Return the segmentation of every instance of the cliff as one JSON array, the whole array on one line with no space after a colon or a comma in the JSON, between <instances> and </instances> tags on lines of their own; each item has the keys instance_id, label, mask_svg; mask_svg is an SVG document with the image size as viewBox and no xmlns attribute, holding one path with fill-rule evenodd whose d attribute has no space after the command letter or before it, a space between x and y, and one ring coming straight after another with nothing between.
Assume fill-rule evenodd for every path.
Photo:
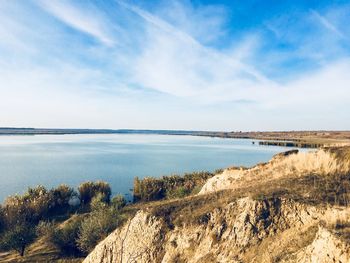
<instances>
[{"instance_id":1,"label":"cliff","mask_svg":"<svg viewBox=\"0 0 350 263\"><path fill-rule=\"evenodd\" d=\"M279 262L350 262L350 207L348 207L349 174L350 168L349 161L350 157L348 148L334 148L310 153L300 153L293 151L277 155L268 163L258 165L249 169L243 168L226 169L223 173L209 179L197 196L176 200L171 200L146 204L135 216L111 234L96 247L84 261L85 263L106 262Z\"/></svg>"}]
</instances>

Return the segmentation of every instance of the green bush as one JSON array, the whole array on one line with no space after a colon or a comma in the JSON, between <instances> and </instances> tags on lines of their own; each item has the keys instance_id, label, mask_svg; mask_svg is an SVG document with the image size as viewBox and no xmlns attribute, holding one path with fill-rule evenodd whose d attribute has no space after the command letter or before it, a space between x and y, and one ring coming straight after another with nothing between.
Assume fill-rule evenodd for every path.
<instances>
[{"instance_id":1,"label":"green bush","mask_svg":"<svg viewBox=\"0 0 350 263\"><path fill-rule=\"evenodd\" d=\"M16 195L8 197L0 208L0 250L16 249L21 254L23 254L26 246L32 242L36 236L46 236L50 242L59 248L63 255L77 255L90 250L97 244L97 242L114 230L119 222L118 210L126 205L126 199L122 196L115 196L110 204L111 188L106 182L87 182L79 185L79 194L83 202L91 212L83 215L75 215L58 227L56 227L52 219L60 215L72 212L72 200L77 199L79 205L78 193L72 188L66 185L61 185L48 191L44 186L39 186L32 188L28 188L28 191L22 195ZM83 211L87 210L82 205Z\"/></svg>"},{"instance_id":2,"label":"green bush","mask_svg":"<svg viewBox=\"0 0 350 263\"><path fill-rule=\"evenodd\" d=\"M85 182L79 185L78 189L80 196L81 202L85 205L89 204L94 196L95 196L99 193L103 195L103 201L107 203L110 203L111 189L108 183L100 181L96 181L98 182Z\"/></svg>"},{"instance_id":3,"label":"green bush","mask_svg":"<svg viewBox=\"0 0 350 263\"><path fill-rule=\"evenodd\" d=\"M100 200L100 205L97 205L98 199L94 198L91 203L91 204L95 203L91 213L83 220L79 229L79 235L78 233L77 243L80 250L87 253L91 251L97 244L100 241L104 238L116 228L118 224L119 220L119 216L117 211L114 206L108 206Z\"/></svg>"},{"instance_id":4,"label":"green bush","mask_svg":"<svg viewBox=\"0 0 350 263\"><path fill-rule=\"evenodd\" d=\"M34 188L30 188L22 195L13 195L6 198L2 209L4 216L3 215L5 227L10 227L19 223L30 223L35 225L41 220L47 220L54 216L62 214L66 214L72 210L69 202L72 197L76 197L78 194L71 188L66 185L61 185L48 191L45 187L40 185Z\"/></svg>"},{"instance_id":5,"label":"green bush","mask_svg":"<svg viewBox=\"0 0 350 263\"><path fill-rule=\"evenodd\" d=\"M29 188L27 192L23 195L16 195L6 198L3 206L5 226L9 227L19 224L24 224L26 223L35 224L42 219L47 218L49 210L52 204L49 192L42 186L38 186L34 188Z\"/></svg>"},{"instance_id":6,"label":"green bush","mask_svg":"<svg viewBox=\"0 0 350 263\"><path fill-rule=\"evenodd\" d=\"M174 175L168 176L164 176L160 178L155 178L149 177L141 180L136 177L134 180L134 202L139 201L146 201L159 200L165 198L171 199L174 198L180 198L199 192L200 188L204 185L206 181L215 174L208 172L194 172L192 173L187 173L182 176Z\"/></svg>"},{"instance_id":7,"label":"green bush","mask_svg":"<svg viewBox=\"0 0 350 263\"><path fill-rule=\"evenodd\" d=\"M35 226L36 235L40 237L47 236L48 236L52 235L53 231L54 231L55 227L54 223L49 221L40 221L36 227Z\"/></svg>"},{"instance_id":8,"label":"green bush","mask_svg":"<svg viewBox=\"0 0 350 263\"><path fill-rule=\"evenodd\" d=\"M3 233L0 242L0 247L5 250L15 250L22 256L23 256L26 248L29 244L33 242L36 236L35 234L34 227L33 225L25 224L20 224L14 226Z\"/></svg>"},{"instance_id":9,"label":"green bush","mask_svg":"<svg viewBox=\"0 0 350 263\"><path fill-rule=\"evenodd\" d=\"M164 181L160 179L151 178L149 177L150 178L145 178L141 181L140 198L143 201L148 201L157 200L161 199L165 197L165 192Z\"/></svg>"},{"instance_id":10,"label":"green bush","mask_svg":"<svg viewBox=\"0 0 350 263\"><path fill-rule=\"evenodd\" d=\"M57 187L50 190L50 198L52 201L50 212L54 214L61 214L70 211L70 206L69 201L74 197L78 196L77 192L72 188L64 184L62 184Z\"/></svg>"},{"instance_id":11,"label":"green bush","mask_svg":"<svg viewBox=\"0 0 350 263\"><path fill-rule=\"evenodd\" d=\"M133 201L136 202L142 199L141 192L141 182L139 178L137 177L134 178L133 189Z\"/></svg>"},{"instance_id":12,"label":"green bush","mask_svg":"<svg viewBox=\"0 0 350 263\"><path fill-rule=\"evenodd\" d=\"M108 204L105 202L104 197L101 193L98 193L97 195L93 197L90 203L90 210L93 211L97 211L108 207Z\"/></svg>"},{"instance_id":13,"label":"green bush","mask_svg":"<svg viewBox=\"0 0 350 263\"><path fill-rule=\"evenodd\" d=\"M124 207L127 203L127 202L124 196L122 195L117 195L113 197L111 201L112 206L116 209L119 210Z\"/></svg>"},{"instance_id":14,"label":"green bush","mask_svg":"<svg viewBox=\"0 0 350 263\"><path fill-rule=\"evenodd\" d=\"M180 186L180 187L173 189L168 190L167 193L167 198L171 199L176 198L182 198L189 195L191 193L190 189L185 188L184 186Z\"/></svg>"},{"instance_id":15,"label":"green bush","mask_svg":"<svg viewBox=\"0 0 350 263\"><path fill-rule=\"evenodd\" d=\"M29 188L27 192L23 197L26 202L27 202L33 217L37 220L47 217L48 211L50 207L51 205L52 207L52 200L48 191L44 186L39 185L39 186L33 188Z\"/></svg>"},{"instance_id":16,"label":"green bush","mask_svg":"<svg viewBox=\"0 0 350 263\"><path fill-rule=\"evenodd\" d=\"M56 247L60 249L61 253L65 255L79 255L80 251L77 245L76 241L78 237L79 229L81 225L82 221L82 217L80 216L73 216L66 222L63 225L56 228L52 232L48 238Z\"/></svg>"}]
</instances>

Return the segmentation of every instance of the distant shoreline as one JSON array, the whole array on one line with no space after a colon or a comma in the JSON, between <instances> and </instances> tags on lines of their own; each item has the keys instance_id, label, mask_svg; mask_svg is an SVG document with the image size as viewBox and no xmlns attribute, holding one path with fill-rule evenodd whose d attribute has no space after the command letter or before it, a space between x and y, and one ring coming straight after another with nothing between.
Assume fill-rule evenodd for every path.
<instances>
[{"instance_id":1,"label":"distant shoreline","mask_svg":"<svg viewBox=\"0 0 350 263\"><path fill-rule=\"evenodd\" d=\"M245 139L249 139L258 140L258 145L284 146L287 147L310 148L317 148L337 145L350 144L350 131L285 131L263 132L247 132L235 131L231 132L209 131L170 130L157 130L135 129L65 129L43 128L20 128L4 127L0 129L0 135L52 135L97 134L143 134L166 135L181 135L198 136L224 138Z\"/></svg>"},{"instance_id":2,"label":"distant shoreline","mask_svg":"<svg viewBox=\"0 0 350 263\"><path fill-rule=\"evenodd\" d=\"M43 128L0 128L0 135L55 135L78 134L154 134L177 135L189 135L205 133L206 132L198 131L172 130L155 130L133 129L65 129Z\"/></svg>"}]
</instances>

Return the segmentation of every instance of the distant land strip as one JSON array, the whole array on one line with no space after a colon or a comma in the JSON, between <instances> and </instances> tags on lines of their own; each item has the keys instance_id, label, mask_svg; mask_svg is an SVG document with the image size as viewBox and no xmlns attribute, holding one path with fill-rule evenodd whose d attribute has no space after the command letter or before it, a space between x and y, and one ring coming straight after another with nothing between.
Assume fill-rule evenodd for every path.
<instances>
[{"instance_id":1,"label":"distant land strip","mask_svg":"<svg viewBox=\"0 0 350 263\"><path fill-rule=\"evenodd\" d=\"M337 145L341 146L350 144L350 131L258 131L260 132L252 131L234 131L230 132L214 131L200 131L178 130L158 130L136 129L67 129L45 128L26 128L0 127L0 135L54 135L77 134L146 134L169 135L181 135L200 136L225 138L248 139L258 140L255 143L262 145L293 147L306 148L318 148L328 146L333 146Z\"/></svg>"}]
</instances>

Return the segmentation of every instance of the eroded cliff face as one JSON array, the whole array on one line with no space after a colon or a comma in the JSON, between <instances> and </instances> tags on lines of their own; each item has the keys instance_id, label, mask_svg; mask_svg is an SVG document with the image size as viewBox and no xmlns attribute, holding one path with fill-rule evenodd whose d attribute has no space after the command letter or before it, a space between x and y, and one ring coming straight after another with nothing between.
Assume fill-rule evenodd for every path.
<instances>
[{"instance_id":1,"label":"eroded cliff face","mask_svg":"<svg viewBox=\"0 0 350 263\"><path fill-rule=\"evenodd\" d=\"M318 208L288 200L278 198L271 200L253 200L248 197L239 199L235 202L230 203L224 208L216 209L205 215L198 224L177 226L173 229L169 229L162 218L158 218L146 211L141 211L121 229L115 231L97 246L84 262L89 263L102 262L107 263L120 262L242 262L349 262L349 247L346 242L336 238L333 234L323 228L316 232L321 222L325 220L336 220L336 218L347 218L350 212L348 209L330 208Z\"/></svg>"},{"instance_id":2,"label":"eroded cliff face","mask_svg":"<svg viewBox=\"0 0 350 263\"><path fill-rule=\"evenodd\" d=\"M159 262L159 260L162 256L162 245L164 241L164 225L161 219L155 217L145 212L141 211L136 214L134 218L128 221L121 229L117 229L104 240L96 246L92 253L91 252L83 262L96 263L98 262L103 263L128 262Z\"/></svg>"},{"instance_id":3,"label":"eroded cliff face","mask_svg":"<svg viewBox=\"0 0 350 263\"><path fill-rule=\"evenodd\" d=\"M250 198L242 198L220 209L216 209L206 215L207 220L196 226L186 226L178 227L168 233L165 245L165 254L161 262L250 262L255 259L248 254L249 250L260 245L262 241L272 236L276 236L286 230L292 228L298 231L304 227L314 224L319 220L319 215L323 211L317 211L317 209L298 204L292 201L280 199L266 200L257 201Z\"/></svg>"},{"instance_id":4,"label":"eroded cliff face","mask_svg":"<svg viewBox=\"0 0 350 263\"><path fill-rule=\"evenodd\" d=\"M221 197L234 192L245 182L249 182L259 179L266 180L289 176L300 177L313 171L326 176L330 173L347 173L347 167L326 152L318 152L304 158L293 151L292 153L277 156L269 163L256 166L250 169L236 169L232 172L228 170L215 178L209 180L198 197L184 200L187 204L187 213L180 213L172 218L168 215L178 205L182 206L181 199L170 205L167 213L155 213L151 207L146 208L139 212L121 228L116 230L97 246L84 261L84 263L106 262L162 262L167 263L174 262L186 262L190 263L199 262L255 262L350 262L350 248L349 244L350 230L350 209L346 206L305 202L282 195L258 198L250 195L231 199L226 203L215 199L215 195L210 200L214 200L214 205L204 207L206 202L201 199L218 190L227 189ZM197 220L185 220L181 217L193 217ZM180 222L175 224L176 218Z\"/></svg>"}]
</instances>

